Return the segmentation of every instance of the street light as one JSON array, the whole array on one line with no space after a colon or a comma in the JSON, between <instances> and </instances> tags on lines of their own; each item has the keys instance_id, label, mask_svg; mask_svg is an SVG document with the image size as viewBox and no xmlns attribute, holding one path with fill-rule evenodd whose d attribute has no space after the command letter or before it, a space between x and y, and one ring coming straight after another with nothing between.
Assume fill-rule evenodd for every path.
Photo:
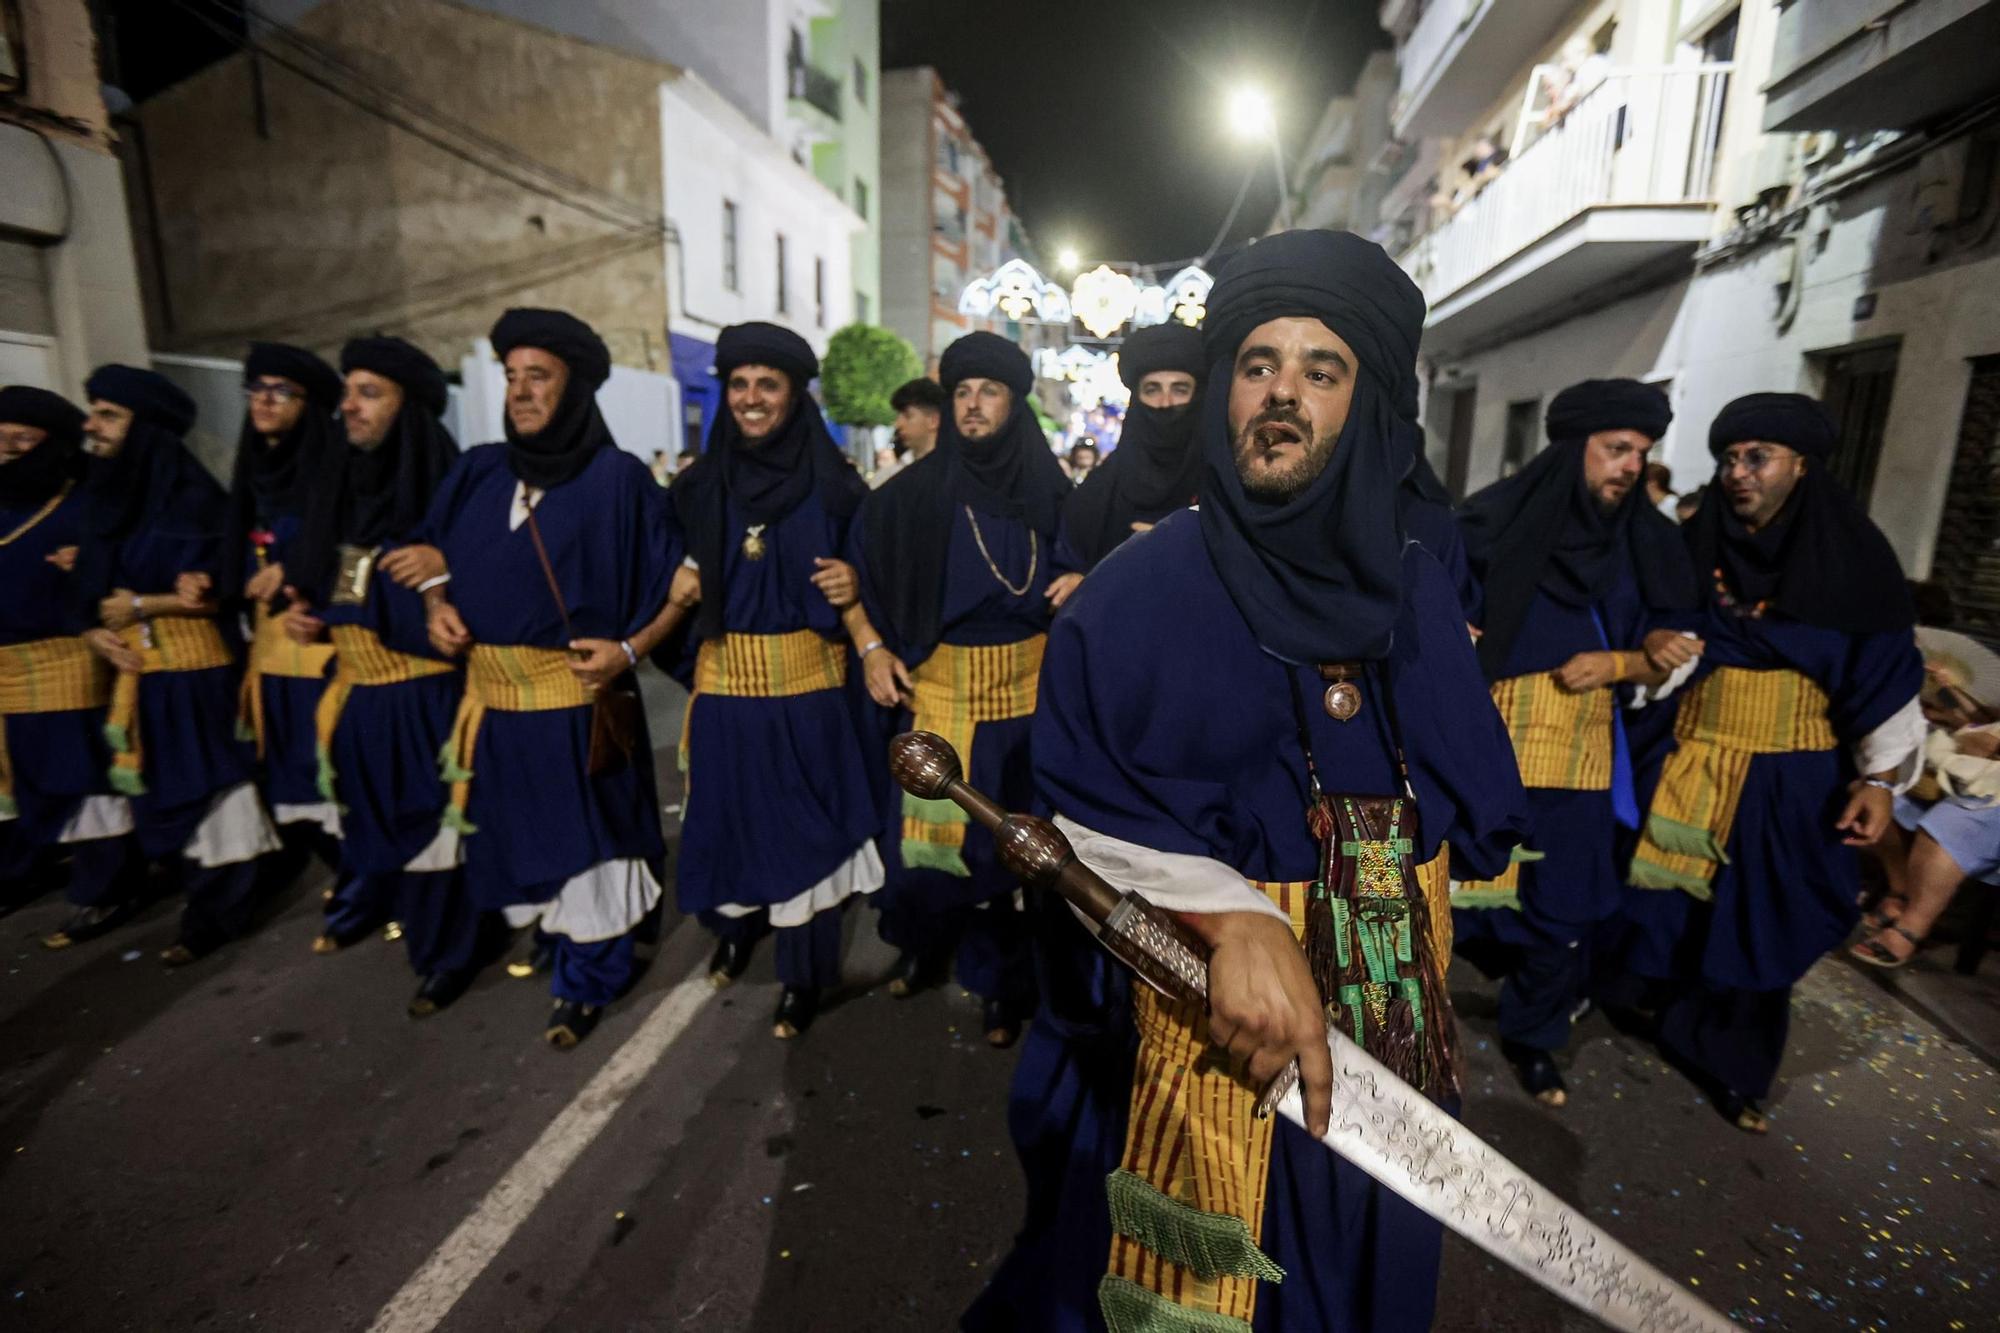
<instances>
[{"instance_id":1,"label":"street light","mask_svg":"<svg viewBox=\"0 0 2000 1333\"><path fill-rule=\"evenodd\" d=\"M1291 198L1282 150L1278 137L1274 106L1268 95L1258 86L1245 84L1235 89L1229 97L1228 114L1232 128L1239 137L1250 139L1262 138L1270 142L1279 188L1279 222L1282 229L1289 229L1292 224Z\"/></svg>"},{"instance_id":2,"label":"street light","mask_svg":"<svg viewBox=\"0 0 2000 1333\"><path fill-rule=\"evenodd\" d=\"M1057 258L1058 270L1066 272L1075 272L1080 266L1080 259L1077 251L1071 247L1064 247L1059 252Z\"/></svg>"}]
</instances>

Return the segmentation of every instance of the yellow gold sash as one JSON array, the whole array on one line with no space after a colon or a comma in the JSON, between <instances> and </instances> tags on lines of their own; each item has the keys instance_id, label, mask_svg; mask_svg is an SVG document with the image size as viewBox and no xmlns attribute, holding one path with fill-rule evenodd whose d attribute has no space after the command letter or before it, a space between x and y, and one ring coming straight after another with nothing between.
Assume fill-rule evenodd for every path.
<instances>
[{"instance_id":1,"label":"yellow gold sash","mask_svg":"<svg viewBox=\"0 0 2000 1333\"><path fill-rule=\"evenodd\" d=\"M0 646L0 716L74 711L104 706L109 701L112 674L108 665L95 655L81 637L58 637ZM4 725L0 725L0 814L13 815L18 811L14 799L14 779Z\"/></svg>"},{"instance_id":2,"label":"yellow gold sash","mask_svg":"<svg viewBox=\"0 0 2000 1333\"><path fill-rule=\"evenodd\" d=\"M1629 881L1637 887L1682 890L1705 902L1712 896L1712 881L1723 863L1750 763L1756 755L1831 750L1839 744L1827 715L1828 698L1816 683L1797 671L1722 667L1710 674L1683 696L1676 720L1677 750L1666 760L1630 871Z\"/></svg>"},{"instance_id":3,"label":"yellow gold sash","mask_svg":"<svg viewBox=\"0 0 2000 1333\"><path fill-rule=\"evenodd\" d=\"M691 715L695 699L705 694L741 698L780 698L842 688L846 681L846 647L810 629L783 634L763 635L731 633L704 641L698 650L694 683L684 716L678 753L680 769L685 773L689 766L689 730L686 724Z\"/></svg>"},{"instance_id":4,"label":"yellow gold sash","mask_svg":"<svg viewBox=\"0 0 2000 1333\"><path fill-rule=\"evenodd\" d=\"M229 666L232 658L215 622L209 618L163 617L130 625L118 632L126 645L139 653L142 663L138 672L117 672L113 682L105 726L105 735L114 755L108 779L115 790L129 796L146 792L139 721L139 683L143 675L204 670Z\"/></svg>"},{"instance_id":5,"label":"yellow gold sash","mask_svg":"<svg viewBox=\"0 0 2000 1333\"><path fill-rule=\"evenodd\" d=\"M254 740L258 759L264 758L266 749L266 719L261 684L263 676L323 680L336 655L333 643L299 644L284 633L281 618L272 615L263 603L254 606L254 632L239 693L238 738Z\"/></svg>"},{"instance_id":6,"label":"yellow gold sash","mask_svg":"<svg viewBox=\"0 0 2000 1333\"><path fill-rule=\"evenodd\" d=\"M1026 717L1034 712L1046 636L1038 635L1015 643L973 647L942 644L912 671L914 687L913 728L943 736L958 752L969 776L977 724ZM962 853L968 818L952 801L926 801L906 793L903 798L902 854L906 867L936 869L961 877L970 875Z\"/></svg>"},{"instance_id":7,"label":"yellow gold sash","mask_svg":"<svg viewBox=\"0 0 2000 1333\"><path fill-rule=\"evenodd\" d=\"M315 709L316 752L318 760L317 786L323 798L333 802L336 773L331 762L331 742L352 689L401 683L425 677L448 674L456 670L454 665L385 648L376 632L361 625L345 624L330 627L335 673Z\"/></svg>"},{"instance_id":8,"label":"yellow gold sash","mask_svg":"<svg viewBox=\"0 0 2000 1333\"><path fill-rule=\"evenodd\" d=\"M1491 696L1508 729L1524 786L1583 791L1610 790L1613 778L1612 689L1603 688L1577 692L1561 689L1551 672L1502 679L1491 686Z\"/></svg>"},{"instance_id":9,"label":"yellow gold sash","mask_svg":"<svg viewBox=\"0 0 2000 1333\"><path fill-rule=\"evenodd\" d=\"M477 831L466 816L478 735L488 709L506 712L552 711L591 706L591 698L570 668L573 656L566 650L526 646L474 644L467 659L467 686L442 756L441 775L451 788L450 802L444 815L445 824L466 835Z\"/></svg>"},{"instance_id":10,"label":"yellow gold sash","mask_svg":"<svg viewBox=\"0 0 2000 1333\"><path fill-rule=\"evenodd\" d=\"M1237 1079L1211 1044L1203 1005L1164 998L1147 986L1133 985L1131 992L1139 1038L1126 1145L1119 1169L1108 1179L1113 1233L1107 1273L1099 1288L1100 1305L1112 1329L1249 1329L1254 1315L1259 1280L1282 1281L1285 1273L1259 1248L1275 1120L1259 1120L1254 1113L1259 1090ZM1441 959L1449 958L1451 934L1446 850L1416 869ZM1289 916L1295 937L1303 940L1312 882L1252 883Z\"/></svg>"}]
</instances>

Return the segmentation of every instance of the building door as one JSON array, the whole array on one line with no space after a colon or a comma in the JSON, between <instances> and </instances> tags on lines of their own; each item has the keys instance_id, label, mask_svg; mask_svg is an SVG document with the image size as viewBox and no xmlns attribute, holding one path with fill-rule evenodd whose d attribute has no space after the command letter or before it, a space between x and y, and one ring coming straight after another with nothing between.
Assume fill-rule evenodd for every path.
<instances>
[{"instance_id":1,"label":"building door","mask_svg":"<svg viewBox=\"0 0 2000 1333\"><path fill-rule=\"evenodd\" d=\"M1932 578L1950 591L1957 614L1957 628L2000 648L2000 355L1975 359L1932 565Z\"/></svg>"},{"instance_id":2,"label":"building door","mask_svg":"<svg viewBox=\"0 0 2000 1333\"><path fill-rule=\"evenodd\" d=\"M1890 343L1823 356L1823 401L1835 417L1841 430L1830 471L1866 509L1869 501L1881 453L1899 355L1899 343Z\"/></svg>"},{"instance_id":3,"label":"building door","mask_svg":"<svg viewBox=\"0 0 2000 1333\"><path fill-rule=\"evenodd\" d=\"M1543 435L1541 398L1515 401L1508 404L1500 477L1504 479L1520 471L1539 449Z\"/></svg>"},{"instance_id":4,"label":"building door","mask_svg":"<svg viewBox=\"0 0 2000 1333\"><path fill-rule=\"evenodd\" d=\"M1477 393L1475 384L1449 391L1446 402L1448 411L1446 486L1454 500L1461 500L1466 496L1470 469Z\"/></svg>"}]
</instances>

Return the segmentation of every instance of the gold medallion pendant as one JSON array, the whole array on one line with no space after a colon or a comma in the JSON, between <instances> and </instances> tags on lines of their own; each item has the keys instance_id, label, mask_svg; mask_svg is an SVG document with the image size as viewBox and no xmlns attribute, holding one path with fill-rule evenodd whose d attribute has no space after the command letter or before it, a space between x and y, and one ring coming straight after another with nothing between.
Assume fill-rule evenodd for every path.
<instances>
[{"instance_id":1,"label":"gold medallion pendant","mask_svg":"<svg viewBox=\"0 0 2000 1333\"><path fill-rule=\"evenodd\" d=\"M748 526L741 548L743 554L746 559L753 561L761 560L765 556L767 548L762 536L765 524L757 524Z\"/></svg>"},{"instance_id":2,"label":"gold medallion pendant","mask_svg":"<svg viewBox=\"0 0 2000 1333\"><path fill-rule=\"evenodd\" d=\"M1344 665L1319 667L1322 678L1331 681L1325 692L1323 702L1326 713L1335 720L1347 722L1357 715L1362 705L1362 695L1358 686L1347 678L1350 668Z\"/></svg>"}]
</instances>

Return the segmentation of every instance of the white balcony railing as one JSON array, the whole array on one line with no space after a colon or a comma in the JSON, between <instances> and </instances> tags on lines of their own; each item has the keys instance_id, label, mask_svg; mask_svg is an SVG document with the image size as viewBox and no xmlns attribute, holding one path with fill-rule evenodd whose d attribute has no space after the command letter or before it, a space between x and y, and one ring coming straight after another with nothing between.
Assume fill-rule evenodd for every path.
<instances>
[{"instance_id":1,"label":"white balcony railing","mask_svg":"<svg viewBox=\"0 0 2000 1333\"><path fill-rule=\"evenodd\" d=\"M1716 162L1731 71L1729 63L1674 68L1613 70L1556 125L1545 130L1476 195L1420 236L1398 261L1420 284L1433 306L1590 209L1608 206L1670 206L1713 202Z\"/></svg>"}]
</instances>

